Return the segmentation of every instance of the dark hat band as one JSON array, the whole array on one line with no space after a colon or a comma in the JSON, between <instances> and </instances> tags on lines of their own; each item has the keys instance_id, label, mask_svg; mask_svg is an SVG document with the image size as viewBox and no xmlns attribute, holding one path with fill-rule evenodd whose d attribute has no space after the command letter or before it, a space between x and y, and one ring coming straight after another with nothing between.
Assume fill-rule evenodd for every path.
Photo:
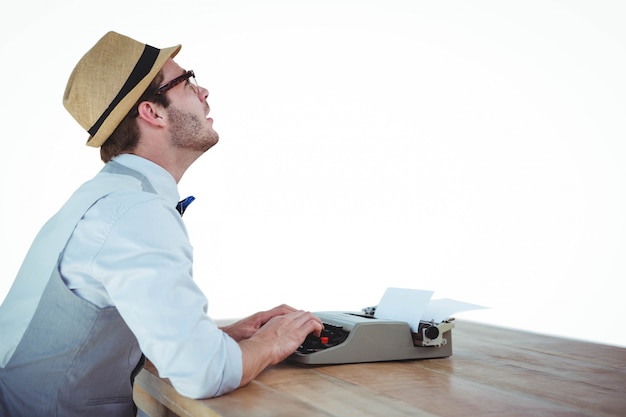
<instances>
[{"instance_id":1,"label":"dark hat band","mask_svg":"<svg viewBox=\"0 0 626 417\"><path fill-rule=\"evenodd\" d=\"M145 45L144 51L123 86L107 108L100 117L88 131L91 136L94 136L107 118L128 93L139 84L144 77L150 72L161 50L149 45Z\"/></svg>"}]
</instances>

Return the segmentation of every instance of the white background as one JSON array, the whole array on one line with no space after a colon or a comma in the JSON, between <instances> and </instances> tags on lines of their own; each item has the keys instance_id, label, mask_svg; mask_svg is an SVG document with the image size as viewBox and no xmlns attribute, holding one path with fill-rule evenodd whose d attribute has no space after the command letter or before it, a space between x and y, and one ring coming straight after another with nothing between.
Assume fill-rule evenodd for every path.
<instances>
[{"instance_id":1,"label":"white background","mask_svg":"<svg viewBox=\"0 0 626 417\"><path fill-rule=\"evenodd\" d=\"M195 277L210 299L210 314L216 318L243 316L284 302L305 310L355 310L376 304L389 286L435 290L435 298L447 297L490 307L486 310L457 314L458 318L626 347L623 280L626 275L626 9L623 1L420 1L414 0L242 1L115 1L98 2L68 1L17 2L3 13L0 27L2 159L0 167L0 231L1 235L0 300L5 296L35 233L81 183L92 177L101 167L97 150L84 146L87 135L61 106L66 80L78 59L109 29L158 47L184 44L176 62L196 72L199 83L211 90L209 101L221 141L189 170L180 184L181 196L192 194L198 197L185 216L195 250Z\"/></svg>"}]
</instances>

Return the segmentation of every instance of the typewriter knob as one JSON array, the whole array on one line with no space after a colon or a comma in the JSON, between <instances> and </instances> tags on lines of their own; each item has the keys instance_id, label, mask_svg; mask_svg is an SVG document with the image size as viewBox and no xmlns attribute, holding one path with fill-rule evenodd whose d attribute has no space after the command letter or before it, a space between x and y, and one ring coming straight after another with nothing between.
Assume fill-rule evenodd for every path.
<instances>
[{"instance_id":1,"label":"typewriter knob","mask_svg":"<svg viewBox=\"0 0 626 417\"><path fill-rule=\"evenodd\" d=\"M424 330L424 335L429 339L436 339L439 335L439 329L435 326L430 326Z\"/></svg>"}]
</instances>

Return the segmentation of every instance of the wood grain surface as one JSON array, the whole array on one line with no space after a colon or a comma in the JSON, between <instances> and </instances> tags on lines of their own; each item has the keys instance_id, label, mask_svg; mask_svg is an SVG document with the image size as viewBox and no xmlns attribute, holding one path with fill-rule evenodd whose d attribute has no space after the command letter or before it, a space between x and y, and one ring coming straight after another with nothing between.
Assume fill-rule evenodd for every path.
<instances>
[{"instance_id":1,"label":"wood grain surface","mask_svg":"<svg viewBox=\"0 0 626 417\"><path fill-rule=\"evenodd\" d=\"M149 363L136 379L135 398L137 404L151 416L212 416L234 417L241 416L334 416L338 417L449 416L626 416L626 349L542 335L457 320L453 334L453 354L450 358L310 367L291 363L282 363L266 370L247 386L219 398L200 400L192 400L179 395L166 380L159 378L154 366Z\"/></svg>"}]
</instances>

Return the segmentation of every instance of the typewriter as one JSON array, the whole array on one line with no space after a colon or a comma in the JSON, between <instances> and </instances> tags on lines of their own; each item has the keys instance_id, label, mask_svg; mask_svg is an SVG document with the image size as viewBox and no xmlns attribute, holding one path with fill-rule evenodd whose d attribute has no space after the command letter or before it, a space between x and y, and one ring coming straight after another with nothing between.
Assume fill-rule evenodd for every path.
<instances>
[{"instance_id":1,"label":"typewriter","mask_svg":"<svg viewBox=\"0 0 626 417\"><path fill-rule=\"evenodd\" d=\"M374 316L375 307L369 307L360 312L320 312L314 313L325 323L321 336L308 335L304 342L287 360L308 365L323 365L436 358L452 356L452 342L451 331L454 326L454 319L450 318L439 323L421 321L415 334L406 322L378 318Z\"/></svg>"}]
</instances>

